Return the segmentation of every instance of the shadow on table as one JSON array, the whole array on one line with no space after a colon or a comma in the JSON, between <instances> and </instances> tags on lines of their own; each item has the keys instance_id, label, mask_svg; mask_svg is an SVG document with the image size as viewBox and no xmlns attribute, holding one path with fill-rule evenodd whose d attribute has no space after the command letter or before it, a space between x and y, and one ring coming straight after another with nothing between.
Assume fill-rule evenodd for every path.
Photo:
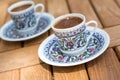
<instances>
[{"instance_id":1,"label":"shadow on table","mask_svg":"<svg viewBox=\"0 0 120 80\"><path fill-rule=\"evenodd\" d=\"M85 69L85 65L83 64L81 65L74 66L68 67L58 67L52 66L53 70L53 72L60 73L67 73L79 71L84 71Z\"/></svg>"},{"instance_id":2,"label":"shadow on table","mask_svg":"<svg viewBox=\"0 0 120 80\"><path fill-rule=\"evenodd\" d=\"M86 73L86 67L85 67L85 64L77 65L77 66L71 66L71 67L56 67L56 66L52 66L47 64L49 64L41 63L44 64L44 65L41 66L43 67L44 69L49 70L51 71L52 75L53 73L76 73L76 72L83 72ZM46 66L49 66L49 69ZM45 65L47 65L45 66Z\"/></svg>"}]
</instances>

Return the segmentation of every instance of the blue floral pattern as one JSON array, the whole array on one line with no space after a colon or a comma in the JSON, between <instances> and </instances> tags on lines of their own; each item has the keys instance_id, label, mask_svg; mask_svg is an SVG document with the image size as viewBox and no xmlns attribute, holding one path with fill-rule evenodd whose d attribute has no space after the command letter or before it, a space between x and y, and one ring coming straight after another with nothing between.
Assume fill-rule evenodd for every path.
<instances>
[{"instance_id":1,"label":"blue floral pattern","mask_svg":"<svg viewBox=\"0 0 120 80\"><path fill-rule=\"evenodd\" d=\"M44 30L45 28L46 30L46 28L50 23L50 22L49 18L45 16L41 16L41 18L37 26L38 26L36 30L32 32L31 31L29 35L26 31L26 34L20 34L16 31L15 24L14 22L8 26L5 30L6 30L4 34L4 36L5 36L12 39L16 39L28 37L36 34ZM37 18L39 15L34 16Z\"/></svg>"},{"instance_id":2,"label":"blue floral pattern","mask_svg":"<svg viewBox=\"0 0 120 80\"><path fill-rule=\"evenodd\" d=\"M70 50L75 50L76 48L80 48L86 45L87 41L87 35L90 33L86 33L84 31L81 35L80 33L78 37L78 35L76 36L69 37L63 38L58 38L58 42L60 46L61 49L63 50L72 51Z\"/></svg>"},{"instance_id":3,"label":"blue floral pattern","mask_svg":"<svg viewBox=\"0 0 120 80\"><path fill-rule=\"evenodd\" d=\"M59 32L55 31L55 35L57 36L58 42L62 51L70 51L68 52L72 51L76 51L74 50L79 49L87 45L87 37L88 37L86 32L85 34L86 30L86 25L84 24L80 26L78 26L76 27L67 31L63 32Z\"/></svg>"},{"instance_id":4,"label":"blue floral pattern","mask_svg":"<svg viewBox=\"0 0 120 80\"><path fill-rule=\"evenodd\" d=\"M17 15L11 15L13 20L14 20L16 27L16 29L21 30L25 30L31 27L34 27L36 24L36 18L34 14L35 10L34 12L34 8L33 7L30 11Z\"/></svg>"},{"instance_id":5,"label":"blue floral pattern","mask_svg":"<svg viewBox=\"0 0 120 80\"><path fill-rule=\"evenodd\" d=\"M87 47L87 48L83 54L76 56L70 56L66 55L60 51L60 49L57 39L55 38L49 41L48 42L45 46L44 49L44 54L46 58L53 62L58 63L64 63L62 64L67 63L72 63L84 60L94 55L99 51L100 51L100 48L101 50L105 42L104 39L104 37L100 34L96 32L95 32L89 41L89 43ZM87 36L90 34L87 34L91 32L90 31L86 31Z\"/></svg>"}]
</instances>

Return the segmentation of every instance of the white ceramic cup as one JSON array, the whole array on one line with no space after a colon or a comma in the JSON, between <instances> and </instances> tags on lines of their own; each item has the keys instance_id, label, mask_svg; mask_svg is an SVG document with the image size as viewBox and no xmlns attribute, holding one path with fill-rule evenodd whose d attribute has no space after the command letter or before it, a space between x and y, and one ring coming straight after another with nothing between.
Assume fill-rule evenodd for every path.
<instances>
[{"instance_id":1,"label":"white ceramic cup","mask_svg":"<svg viewBox=\"0 0 120 80\"><path fill-rule=\"evenodd\" d=\"M39 21L41 16L44 11L44 5L40 3L39 2L36 6L33 1L20 1L18 2L13 4L8 8L8 12L11 16L11 17L15 24L16 30L18 32L21 34L32 34L36 29L38 24L38 20ZM20 7L25 6L26 5L31 5L27 8L22 10L17 11L13 11L14 9ZM36 18L35 15L36 9L39 7L41 7L41 11L39 11L40 15L40 16Z\"/></svg>"},{"instance_id":2,"label":"white ceramic cup","mask_svg":"<svg viewBox=\"0 0 120 80\"><path fill-rule=\"evenodd\" d=\"M88 44L89 40L90 39L92 35L95 31L98 26L97 22L93 20L92 20L88 22L86 22L86 19L84 15L77 13L73 13L69 14L63 15L55 19L52 24L52 28L55 33L56 37L57 37L58 43L62 52L65 54L73 56L76 56L81 54L84 53L85 50ZM55 25L62 20L66 18L67 18L70 17L77 17L83 20L82 21L82 22L75 26L73 26L69 28L56 28ZM89 36L85 33L86 31L87 26L90 24L92 24L90 23L95 24L94 29L91 31Z\"/></svg>"}]
</instances>

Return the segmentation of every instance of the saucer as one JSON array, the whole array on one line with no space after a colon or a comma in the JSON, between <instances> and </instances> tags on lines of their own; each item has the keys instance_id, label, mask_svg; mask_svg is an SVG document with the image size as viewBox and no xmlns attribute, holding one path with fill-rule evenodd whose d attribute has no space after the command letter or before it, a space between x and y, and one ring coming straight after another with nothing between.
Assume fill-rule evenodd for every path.
<instances>
[{"instance_id":1,"label":"saucer","mask_svg":"<svg viewBox=\"0 0 120 80\"><path fill-rule=\"evenodd\" d=\"M0 32L0 36L3 40L10 41L22 41L31 39L41 35L47 31L52 27L50 26L52 21L54 18L54 16L50 14L46 13L43 13L39 21L39 23L36 30L30 34L20 34L16 31L14 22L12 20L8 22L1 28ZM35 13L36 18L39 18L37 17L41 14L38 13Z\"/></svg>"},{"instance_id":2,"label":"saucer","mask_svg":"<svg viewBox=\"0 0 120 80\"><path fill-rule=\"evenodd\" d=\"M51 65L58 66L73 66L85 63L94 59L102 54L107 48L110 42L110 40L109 36L105 31L98 28L92 36L90 40L89 39L89 44L88 44L86 49L84 53L80 55L76 56L72 56L66 55L60 51L60 49L56 38L54 34L50 36L42 42L40 46L39 45L38 54L39 58L44 62ZM86 34L89 35L90 35L90 31L94 30L93 29L92 27L87 27Z\"/></svg>"}]
</instances>

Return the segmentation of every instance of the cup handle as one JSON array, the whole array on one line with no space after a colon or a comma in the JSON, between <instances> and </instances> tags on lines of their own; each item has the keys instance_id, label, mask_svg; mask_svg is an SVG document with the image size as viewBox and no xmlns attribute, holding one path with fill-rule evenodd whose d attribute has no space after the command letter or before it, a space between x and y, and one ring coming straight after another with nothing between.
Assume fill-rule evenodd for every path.
<instances>
[{"instance_id":1,"label":"cup handle","mask_svg":"<svg viewBox=\"0 0 120 80\"><path fill-rule=\"evenodd\" d=\"M44 11L44 5L39 3L40 4L36 4L34 8L36 12L36 9L39 7L41 7L41 11L39 11L40 16L38 17L36 23L37 21L37 25L38 23L40 18Z\"/></svg>"},{"instance_id":2,"label":"cup handle","mask_svg":"<svg viewBox=\"0 0 120 80\"><path fill-rule=\"evenodd\" d=\"M89 42L89 40L96 30L98 26L97 22L93 20L92 20L90 21L85 24L86 26L86 27L90 24L95 24L94 28L90 33L90 34L87 38L87 46Z\"/></svg>"}]
</instances>

